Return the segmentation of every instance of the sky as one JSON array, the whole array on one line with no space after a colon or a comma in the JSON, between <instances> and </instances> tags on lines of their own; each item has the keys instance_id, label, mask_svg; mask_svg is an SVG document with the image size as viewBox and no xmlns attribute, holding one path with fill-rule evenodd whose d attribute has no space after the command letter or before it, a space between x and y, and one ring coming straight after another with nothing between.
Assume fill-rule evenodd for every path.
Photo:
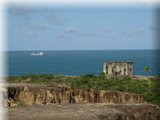
<instances>
[{"instance_id":1,"label":"sky","mask_svg":"<svg viewBox=\"0 0 160 120\"><path fill-rule=\"evenodd\" d=\"M11 51L26 50L112 50L135 49L154 49L155 32L154 9L150 7L87 7L50 7L44 6L38 7L10 5L6 10L7 22L7 39L8 45L7 50Z\"/></svg>"}]
</instances>

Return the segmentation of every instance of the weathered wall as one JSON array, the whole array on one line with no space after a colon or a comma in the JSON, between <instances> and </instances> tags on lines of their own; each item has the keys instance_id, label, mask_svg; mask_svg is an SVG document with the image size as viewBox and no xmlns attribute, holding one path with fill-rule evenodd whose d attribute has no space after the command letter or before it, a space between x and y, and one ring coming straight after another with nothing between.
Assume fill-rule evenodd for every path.
<instances>
[{"instance_id":1,"label":"weathered wall","mask_svg":"<svg viewBox=\"0 0 160 120\"><path fill-rule=\"evenodd\" d=\"M103 66L103 72L107 74L108 75L113 75L115 73L118 75L133 75L133 67L132 62L111 62L107 63L104 63Z\"/></svg>"}]
</instances>

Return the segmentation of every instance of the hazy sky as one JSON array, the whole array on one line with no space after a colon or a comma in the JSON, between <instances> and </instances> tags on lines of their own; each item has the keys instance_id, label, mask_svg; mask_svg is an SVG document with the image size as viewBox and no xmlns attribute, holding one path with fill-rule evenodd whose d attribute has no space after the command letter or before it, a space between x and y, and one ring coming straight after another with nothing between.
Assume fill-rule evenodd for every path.
<instances>
[{"instance_id":1,"label":"hazy sky","mask_svg":"<svg viewBox=\"0 0 160 120\"><path fill-rule=\"evenodd\" d=\"M155 49L153 44L154 40L154 9L147 7L140 8L136 7L126 8L120 7L118 8L114 7L106 8L108 7L98 8L99 7L85 8L81 7L77 8L70 7L66 8L60 7L35 7L37 8L27 6L23 7L14 6L10 6L7 10L7 22L8 28L7 32L8 40L8 50L91 50L125 49Z\"/></svg>"}]
</instances>

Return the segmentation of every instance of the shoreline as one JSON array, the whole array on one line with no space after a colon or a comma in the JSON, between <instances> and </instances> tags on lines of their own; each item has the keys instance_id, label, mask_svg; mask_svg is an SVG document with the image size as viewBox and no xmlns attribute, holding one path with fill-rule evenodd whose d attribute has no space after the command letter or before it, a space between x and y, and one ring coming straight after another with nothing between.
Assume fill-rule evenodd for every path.
<instances>
[{"instance_id":1,"label":"shoreline","mask_svg":"<svg viewBox=\"0 0 160 120\"><path fill-rule=\"evenodd\" d=\"M78 77L88 75L90 75L99 76L95 74L89 74L91 73L87 74L77 75L72 75L58 74L34 74L20 75L8 75L5 77L2 78L13 77L20 77L25 76L23 77L27 76L25 77L30 76L44 76L42 75L48 76L46 75L51 76L49 75L55 76L59 76L72 77ZM151 78L158 76L159 74L155 75L148 75L150 76L144 75L131 75L131 77L136 77L139 78L137 77L148 78L146 77ZM125 76L123 75L118 75L121 76ZM108 76L110 76L109 74ZM127 76L127 75L126 74L126 76Z\"/></svg>"}]
</instances>

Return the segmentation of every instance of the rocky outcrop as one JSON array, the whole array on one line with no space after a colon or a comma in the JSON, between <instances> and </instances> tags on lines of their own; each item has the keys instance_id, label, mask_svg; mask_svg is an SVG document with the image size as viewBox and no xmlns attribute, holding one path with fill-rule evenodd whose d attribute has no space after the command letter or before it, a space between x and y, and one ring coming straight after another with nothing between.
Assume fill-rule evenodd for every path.
<instances>
[{"instance_id":1,"label":"rocky outcrop","mask_svg":"<svg viewBox=\"0 0 160 120\"><path fill-rule=\"evenodd\" d=\"M99 115L99 119L100 118L103 120L160 120L160 108L157 106L146 104L142 104L128 105L130 104L126 105L118 105L114 104L116 105L106 105L105 104L106 108L110 109L114 109L120 111L115 114L112 112L111 112L107 114L103 113Z\"/></svg>"},{"instance_id":2,"label":"rocky outcrop","mask_svg":"<svg viewBox=\"0 0 160 120\"><path fill-rule=\"evenodd\" d=\"M131 104L144 103L144 101L142 97L141 96L125 92L111 91L98 90L88 89L71 89L65 86L51 87L41 87L23 86L13 86L7 88L7 93L8 97L7 102L8 100L8 106L14 106L20 104L31 105L35 104L37 105L48 104L52 104L56 103L60 104L67 103L105 103L124 104Z\"/></svg>"}]
</instances>

